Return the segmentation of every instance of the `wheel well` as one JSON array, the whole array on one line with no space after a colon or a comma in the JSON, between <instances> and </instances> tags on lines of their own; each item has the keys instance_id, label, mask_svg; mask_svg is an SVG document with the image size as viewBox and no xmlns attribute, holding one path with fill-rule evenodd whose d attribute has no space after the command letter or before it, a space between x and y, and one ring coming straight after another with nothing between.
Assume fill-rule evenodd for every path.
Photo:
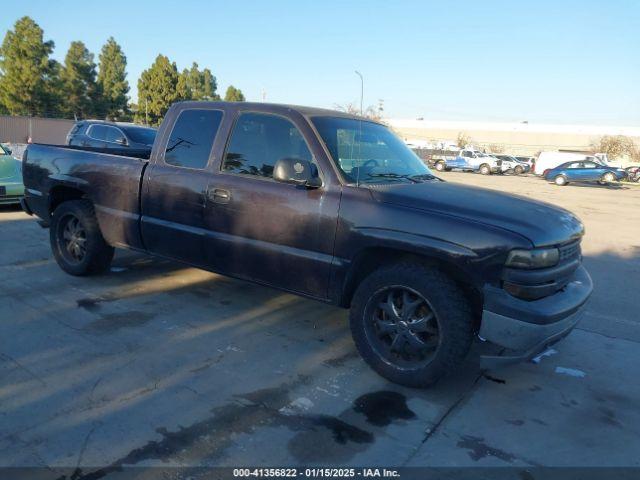
<instances>
[{"instance_id":1,"label":"wheel well","mask_svg":"<svg viewBox=\"0 0 640 480\"><path fill-rule=\"evenodd\" d=\"M479 327L482 311L483 299L481 291L469 281L469 276L461 268L450 262L437 258L391 248L376 248L367 249L358 254L352 263L344 285L341 306L349 308L354 293L360 283L376 269L393 263L406 262L419 263L429 267L438 269L452 278L470 300L473 313Z\"/></svg>"},{"instance_id":2,"label":"wheel well","mask_svg":"<svg viewBox=\"0 0 640 480\"><path fill-rule=\"evenodd\" d=\"M81 190L71 187L62 186L58 186L51 189L49 197L49 213L52 214L59 205L64 202L71 200L75 200L84 198L85 194Z\"/></svg>"}]
</instances>

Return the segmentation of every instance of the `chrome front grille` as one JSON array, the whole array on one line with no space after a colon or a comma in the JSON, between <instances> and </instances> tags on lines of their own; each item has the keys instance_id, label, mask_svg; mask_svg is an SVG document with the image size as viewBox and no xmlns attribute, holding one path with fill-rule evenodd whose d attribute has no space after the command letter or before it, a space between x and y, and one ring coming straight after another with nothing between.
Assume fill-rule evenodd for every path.
<instances>
[{"instance_id":1,"label":"chrome front grille","mask_svg":"<svg viewBox=\"0 0 640 480\"><path fill-rule=\"evenodd\" d=\"M564 262L580 258L581 252L580 239L571 243L559 247L559 256L560 262Z\"/></svg>"}]
</instances>

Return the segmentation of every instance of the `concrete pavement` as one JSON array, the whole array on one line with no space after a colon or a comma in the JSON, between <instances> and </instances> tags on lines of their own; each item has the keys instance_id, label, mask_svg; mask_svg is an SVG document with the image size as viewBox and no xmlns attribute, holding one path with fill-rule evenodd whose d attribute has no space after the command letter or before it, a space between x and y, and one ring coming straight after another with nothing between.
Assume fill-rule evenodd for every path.
<instances>
[{"instance_id":1,"label":"concrete pavement","mask_svg":"<svg viewBox=\"0 0 640 480\"><path fill-rule=\"evenodd\" d=\"M555 187L539 179L445 173L445 179L513 192L559 204L579 214L588 229L582 250L597 287L580 327L538 363L519 364L483 377L477 366L477 350L469 358L467 369L428 390L412 390L390 384L369 370L356 353L348 332L347 311L173 263L127 252L118 252L110 275L79 279L64 274L51 258L47 232L22 212L5 208L0 213L0 403L0 466L43 466L60 475L79 468L78 478L98 472L109 476L121 465L239 466L333 465L430 466L640 466L640 385L636 375L640 365L638 291L640 284L640 187Z\"/></svg>"}]
</instances>

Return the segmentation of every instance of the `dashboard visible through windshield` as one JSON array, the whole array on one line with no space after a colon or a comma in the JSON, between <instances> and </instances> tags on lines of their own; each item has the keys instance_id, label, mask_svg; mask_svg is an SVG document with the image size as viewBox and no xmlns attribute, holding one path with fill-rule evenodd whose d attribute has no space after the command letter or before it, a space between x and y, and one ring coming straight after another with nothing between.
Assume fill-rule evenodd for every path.
<instances>
[{"instance_id":1,"label":"dashboard visible through windshield","mask_svg":"<svg viewBox=\"0 0 640 480\"><path fill-rule=\"evenodd\" d=\"M370 121L347 118L323 116L318 116L311 119L330 153L333 160L348 182L358 184L395 182L414 183L435 179L428 167L392 132L385 126Z\"/></svg>"}]
</instances>

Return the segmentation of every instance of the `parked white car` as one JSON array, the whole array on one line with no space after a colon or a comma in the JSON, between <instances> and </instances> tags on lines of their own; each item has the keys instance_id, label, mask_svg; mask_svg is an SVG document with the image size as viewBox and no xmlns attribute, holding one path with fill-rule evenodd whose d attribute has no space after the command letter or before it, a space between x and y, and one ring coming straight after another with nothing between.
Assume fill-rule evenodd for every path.
<instances>
[{"instance_id":1,"label":"parked white car","mask_svg":"<svg viewBox=\"0 0 640 480\"><path fill-rule=\"evenodd\" d=\"M534 165L534 169L533 173L537 175L543 175L546 170L552 169L564 163L574 161L591 161L609 167L620 167L610 162L606 153L602 153L590 154L569 152L545 151L540 153Z\"/></svg>"},{"instance_id":2,"label":"parked white car","mask_svg":"<svg viewBox=\"0 0 640 480\"><path fill-rule=\"evenodd\" d=\"M504 171L502 165L503 162L498 160L496 157L490 155L476 150L468 149L460 150L458 157L462 157L474 170L478 171L482 174L487 175L493 173L503 173Z\"/></svg>"}]
</instances>

